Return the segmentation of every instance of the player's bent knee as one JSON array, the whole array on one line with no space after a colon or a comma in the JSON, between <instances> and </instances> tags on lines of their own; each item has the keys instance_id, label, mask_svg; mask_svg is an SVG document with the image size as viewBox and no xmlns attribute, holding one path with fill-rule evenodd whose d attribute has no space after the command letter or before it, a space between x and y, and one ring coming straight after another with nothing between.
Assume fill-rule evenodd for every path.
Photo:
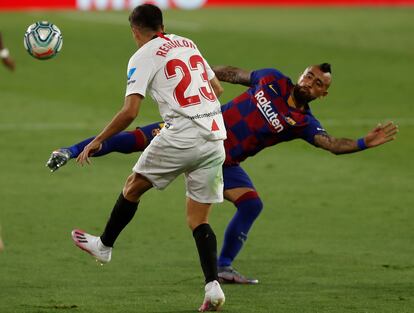
<instances>
[{"instance_id":1,"label":"player's bent knee","mask_svg":"<svg viewBox=\"0 0 414 313\"><path fill-rule=\"evenodd\" d=\"M263 203L259 197L258 197L253 200L254 205L253 203L252 209L257 218L262 211L263 209Z\"/></svg>"},{"instance_id":2,"label":"player's bent knee","mask_svg":"<svg viewBox=\"0 0 414 313\"><path fill-rule=\"evenodd\" d=\"M263 203L260 198L257 192L255 191L250 191L245 193L237 199L234 203L239 209L247 209L249 213L249 216L254 219L257 218L263 209Z\"/></svg>"},{"instance_id":3,"label":"player's bent knee","mask_svg":"<svg viewBox=\"0 0 414 313\"><path fill-rule=\"evenodd\" d=\"M203 224L208 224L208 219L190 219L188 216L187 219L187 224L189 228L193 231L195 229L199 226Z\"/></svg>"},{"instance_id":4,"label":"player's bent knee","mask_svg":"<svg viewBox=\"0 0 414 313\"><path fill-rule=\"evenodd\" d=\"M137 202L144 193L151 188L152 188L152 184L148 179L141 175L137 173L132 173L127 179L125 185L123 189L123 194L126 199L133 202Z\"/></svg>"}]
</instances>

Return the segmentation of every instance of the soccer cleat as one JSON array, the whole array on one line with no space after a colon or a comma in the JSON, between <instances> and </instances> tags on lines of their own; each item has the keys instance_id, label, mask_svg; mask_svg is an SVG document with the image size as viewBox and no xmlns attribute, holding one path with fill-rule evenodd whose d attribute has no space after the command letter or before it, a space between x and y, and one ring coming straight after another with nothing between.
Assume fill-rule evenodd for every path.
<instances>
[{"instance_id":1,"label":"soccer cleat","mask_svg":"<svg viewBox=\"0 0 414 313\"><path fill-rule=\"evenodd\" d=\"M207 283L205 287L205 297L203 303L199 308L199 312L212 311L218 311L223 305L225 301L225 297L223 292L218 281L214 280L214 281Z\"/></svg>"},{"instance_id":2,"label":"soccer cleat","mask_svg":"<svg viewBox=\"0 0 414 313\"><path fill-rule=\"evenodd\" d=\"M53 172L57 170L61 167L66 164L71 157L71 153L70 150L66 149L62 148L64 149L59 149L55 151L53 151L51 155L46 164L46 168L47 167Z\"/></svg>"},{"instance_id":3,"label":"soccer cleat","mask_svg":"<svg viewBox=\"0 0 414 313\"><path fill-rule=\"evenodd\" d=\"M235 270L230 266L227 266L223 267L218 267L218 275L220 283L224 283L243 284L258 284L259 282L257 279L253 279L244 277L244 276Z\"/></svg>"},{"instance_id":4,"label":"soccer cleat","mask_svg":"<svg viewBox=\"0 0 414 313\"><path fill-rule=\"evenodd\" d=\"M90 254L99 262L102 264L107 263L111 260L112 247L108 247L104 245L99 237L91 235L79 229L72 230L71 236L76 246Z\"/></svg>"}]
</instances>

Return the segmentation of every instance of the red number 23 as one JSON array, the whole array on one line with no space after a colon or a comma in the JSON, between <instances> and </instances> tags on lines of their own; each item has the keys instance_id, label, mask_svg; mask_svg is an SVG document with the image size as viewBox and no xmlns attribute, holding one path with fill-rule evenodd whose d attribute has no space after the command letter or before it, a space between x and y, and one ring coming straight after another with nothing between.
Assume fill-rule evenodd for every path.
<instances>
[{"instance_id":1,"label":"red number 23","mask_svg":"<svg viewBox=\"0 0 414 313\"><path fill-rule=\"evenodd\" d=\"M167 79L171 79L176 77L178 69L182 74L182 78L176 87L174 91L174 96L177 102L181 107L185 107L200 104L201 100L199 95L200 94L209 101L214 102L217 98L212 90L207 74L205 64L203 58L199 55L194 55L189 58L189 67L186 63L179 59L173 59L167 62L165 69ZM200 65L202 66L202 70L201 77L204 85L199 88L199 94L190 95L186 97L185 93L187 89L191 83L192 79L192 72L198 71Z\"/></svg>"}]
</instances>

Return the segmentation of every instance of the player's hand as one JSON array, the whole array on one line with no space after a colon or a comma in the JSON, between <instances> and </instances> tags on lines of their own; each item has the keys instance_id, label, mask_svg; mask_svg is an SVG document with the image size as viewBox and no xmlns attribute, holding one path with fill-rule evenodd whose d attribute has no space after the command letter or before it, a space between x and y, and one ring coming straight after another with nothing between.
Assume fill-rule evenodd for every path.
<instances>
[{"instance_id":1,"label":"player's hand","mask_svg":"<svg viewBox=\"0 0 414 313\"><path fill-rule=\"evenodd\" d=\"M373 147L380 145L395 139L398 131L398 126L396 125L392 122L388 122L388 123L384 125L380 124L367 134L364 138L366 146L370 148Z\"/></svg>"},{"instance_id":2,"label":"player's hand","mask_svg":"<svg viewBox=\"0 0 414 313\"><path fill-rule=\"evenodd\" d=\"M8 58L3 58L1 59L3 64L5 65L3 66L6 66L9 70L14 71L15 67L15 63L13 59L10 57L6 57Z\"/></svg>"},{"instance_id":3,"label":"player's hand","mask_svg":"<svg viewBox=\"0 0 414 313\"><path fill-rule=\"evenodd\" d=\"M102 143L98 141L93 140L93 141L89 143L79 155L76 160L77 163L84 166L85 162L90 165L90 161L89 157L101 150L102 146Z\"/></svg>"}]
</instances>

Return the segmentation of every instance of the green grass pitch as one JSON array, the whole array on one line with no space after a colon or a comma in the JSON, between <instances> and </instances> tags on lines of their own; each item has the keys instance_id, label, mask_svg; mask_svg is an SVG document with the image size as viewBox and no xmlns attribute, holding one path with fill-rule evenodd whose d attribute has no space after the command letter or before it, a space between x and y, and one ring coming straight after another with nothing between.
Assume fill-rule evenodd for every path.
<instances>
[{"instance_id":1,"label":"green grass pitch","mask_svg":"<svg viewBox=\"0 0 414 313\"><path fill-rule=\"evenodd\" d=\"M414 176L413 159L414 113L412 100L414 61L414 9L325 8L293 9L283 8L223 10L177 11L173 10L165 12L167 31L187 36L195 40L210 64L228 64L250 69L276 67L294 79L309 63L332 62L334 79L328 97L313 104L313 112L332 135L354 138L362 136L379 122L393 120L401 126L398 140L384 146L353 155L335 156L298 141L270 148L244 163L264 201L265 207L235 265L241 272L260 279L258 286L223 286L228 300L222 311L232 313L414 313ZM10 73L0 66L0 221L6 249L0 256L0 313L48 313L53 312L106 313L147 312L158 313L195 312L203 298L202 277L192 236L185 223L183 179L179 179L163 192L151 191L145 195L135 218L119 238L110 264L98 267L92 258L75 247L70 239L70 231L76 227L99 234L137 156L116 154L93 160L93 165L82 168L72 163L52 175L43 167L52 149L76 142L99 131L123 103L128 58L135 50L125 12L84 13L74 12L9 12L0 14L0 27L5 42L17 62L17 72ZM58 25L63 32L64 42L60 56L48 61L39 61L30 57L23 48L23 35L28 25L38 20L49 20ZM235 210L232 205L225 203L214 207L211 220L221 246L225 226ZM154 103L146 101L134 126L160 120ZM225 84L224 102L239 94L244 88Z\"/></svg>"}]
</instances>

